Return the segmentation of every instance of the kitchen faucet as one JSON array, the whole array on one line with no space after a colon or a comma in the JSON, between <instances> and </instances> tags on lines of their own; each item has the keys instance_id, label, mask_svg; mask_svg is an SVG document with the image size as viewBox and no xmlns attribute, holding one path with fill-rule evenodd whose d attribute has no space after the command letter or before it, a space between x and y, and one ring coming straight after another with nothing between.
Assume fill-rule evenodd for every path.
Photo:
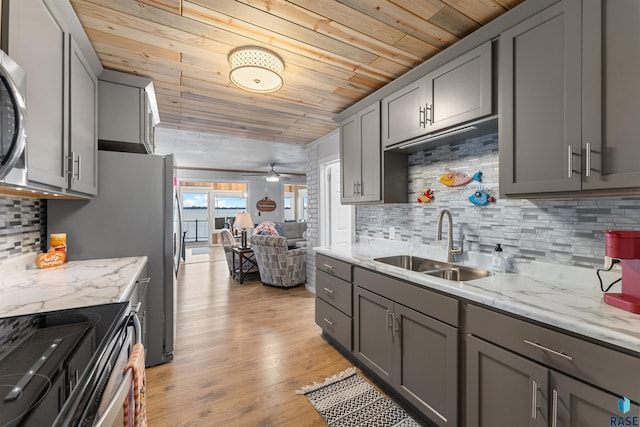
<instances>
[{"instance_id":1,"label":"kitchen faucet","mask_svg":"<svg viewBox=\"0 0 640 427\"><path fill-rule=\"evenodd\" d=\"M452 216L449 210L443 209L440 213L437 220L437 235L436 239L441 242L442 238L442 222L445 215L448 216L448 228L447 251L447 262L454 262L453 255L460 255L463 253L464 239L464 235L461 236L460 247L456 248L453 247L453 231Z\"/></svg>"}]
</instances>

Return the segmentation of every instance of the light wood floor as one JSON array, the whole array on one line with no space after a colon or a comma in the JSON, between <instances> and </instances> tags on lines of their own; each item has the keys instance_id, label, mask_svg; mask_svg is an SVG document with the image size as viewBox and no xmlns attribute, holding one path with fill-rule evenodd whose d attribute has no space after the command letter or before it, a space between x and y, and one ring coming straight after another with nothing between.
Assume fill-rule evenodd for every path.
<instances>
[{"instance_id":1,"label":"light wood floor","mask_svg":"<svg viewBox=\"0 0 640 427\"><path fill-rule=\"evenodd\" d=\"M174 362L147 369L147 413L149 426L322 426L326 425L304 396L293 393L301 386L319 381L353 365L320 337L321 329L314 323L314 296L303 287L284 289L265 286L257 279L246 280L242 286L230 278L222 247L214 247L211 255L191 255L181 269L178 282L177 338Z\"/></svg>"}]
</instances>

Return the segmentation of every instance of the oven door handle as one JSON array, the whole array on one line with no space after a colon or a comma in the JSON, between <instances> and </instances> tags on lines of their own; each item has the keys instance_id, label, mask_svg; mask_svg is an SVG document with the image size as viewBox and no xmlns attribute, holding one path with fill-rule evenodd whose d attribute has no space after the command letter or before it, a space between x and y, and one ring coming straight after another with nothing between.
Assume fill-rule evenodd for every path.
<instances>
[{"instance_id":1,"label":"oven door handle","mask_svg":"<svg viewBox=\"0 0 640 427\"><path fill-rule=\"evenodd\" d=\"M116 424L118 418L123 416L121 410L123 407L124 403L133 387L133 372L131 368L128 368L119 386L100 419L94 424L94 427L110 427Z\"/></svg>"},{"instance_id":2,"label":"oven door handle","mask_svg":"<svg viewBox=\"0 0 640 427\"><path fill-rule=\"evenodd\" d=\"M135 311L131 313L131 317L132 319L135 336L135 343L138 344L142 344L142 332L140 320L137 314L137 310L139 309L140 305L139 303L138 306Z\"/></svg>"}]
</instances>

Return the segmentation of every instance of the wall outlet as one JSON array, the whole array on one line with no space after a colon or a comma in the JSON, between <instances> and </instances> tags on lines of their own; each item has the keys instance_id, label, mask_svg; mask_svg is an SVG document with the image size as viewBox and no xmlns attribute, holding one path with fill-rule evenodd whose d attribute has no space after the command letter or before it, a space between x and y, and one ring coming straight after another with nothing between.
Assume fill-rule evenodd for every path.
<instances>
[{"instance_id":1,"label":"wall outlet","mask_svg":"<svg viewBox=\"0 0 640 427\"><path fill-rule=\"evenodd\" d=\"M607 269L611 266L612 259L613 258L605 255L604 260L604 268ZM613 266L612 271L621 271L621 265L622 264L618 263Z\"/></svg>"},{"instance_id":2,"label":"wall outlet","mask_svg":"<svg viewBox=\"0 0 640 427\"><path fill-rule=\"evenodd\" d=\"M395 231L396 233L395 227L391 226L390 228L389 226L389 239L395 239Z\"/></svg>"}]
</instances>

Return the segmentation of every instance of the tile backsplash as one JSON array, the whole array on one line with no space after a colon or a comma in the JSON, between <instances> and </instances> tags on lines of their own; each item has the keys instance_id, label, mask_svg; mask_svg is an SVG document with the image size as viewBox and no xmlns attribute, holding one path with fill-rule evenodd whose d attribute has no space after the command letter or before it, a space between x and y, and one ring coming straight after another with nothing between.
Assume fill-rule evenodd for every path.
<instances>
[{"instance_id":1,"label":"tile backsplash","mask_svg":"<svg viewBox=\"0 0 640 427\"><path fill-rule=\"evenodd\" d=\"M498 195L498 142L496 133L454 144L444 145L409 155L409 185L410 203L357 207L356 231L358 236L389 238L389 227L395 227L395 239L412 242L430 244L435 242L437 216L442 209L449 209L453 215L454 241L458 245L460 236L464 233L466 250L490 253L497 242L501 243L508 257L592 267L602 265L604 254L604 229L640 229L640 197L595 197L557 200L543 199L501 199ZM482 172L482 184L474 181L461 188L449 188L438 181L439 177L451 171L472 175L478 171ZM483 189L496 197L496 202L482 209L472 205L467 198L479 189ZM415 201L419 192L429 188L433 191L435 197L431 203L422 204Z\"/></svg>"},{"instance_id":2,"label":"tile backsplash","mask_svg":"<svg viewBox=\"0 0 640 427\"><path fill-rule=\"evenodd\" d=\"M41 234L45 233L46 215L46 201L37 199L0 196L0 260L25 253L41 251L43 242L46 242L46 238Z\"/></svg>"}]
</instances>

